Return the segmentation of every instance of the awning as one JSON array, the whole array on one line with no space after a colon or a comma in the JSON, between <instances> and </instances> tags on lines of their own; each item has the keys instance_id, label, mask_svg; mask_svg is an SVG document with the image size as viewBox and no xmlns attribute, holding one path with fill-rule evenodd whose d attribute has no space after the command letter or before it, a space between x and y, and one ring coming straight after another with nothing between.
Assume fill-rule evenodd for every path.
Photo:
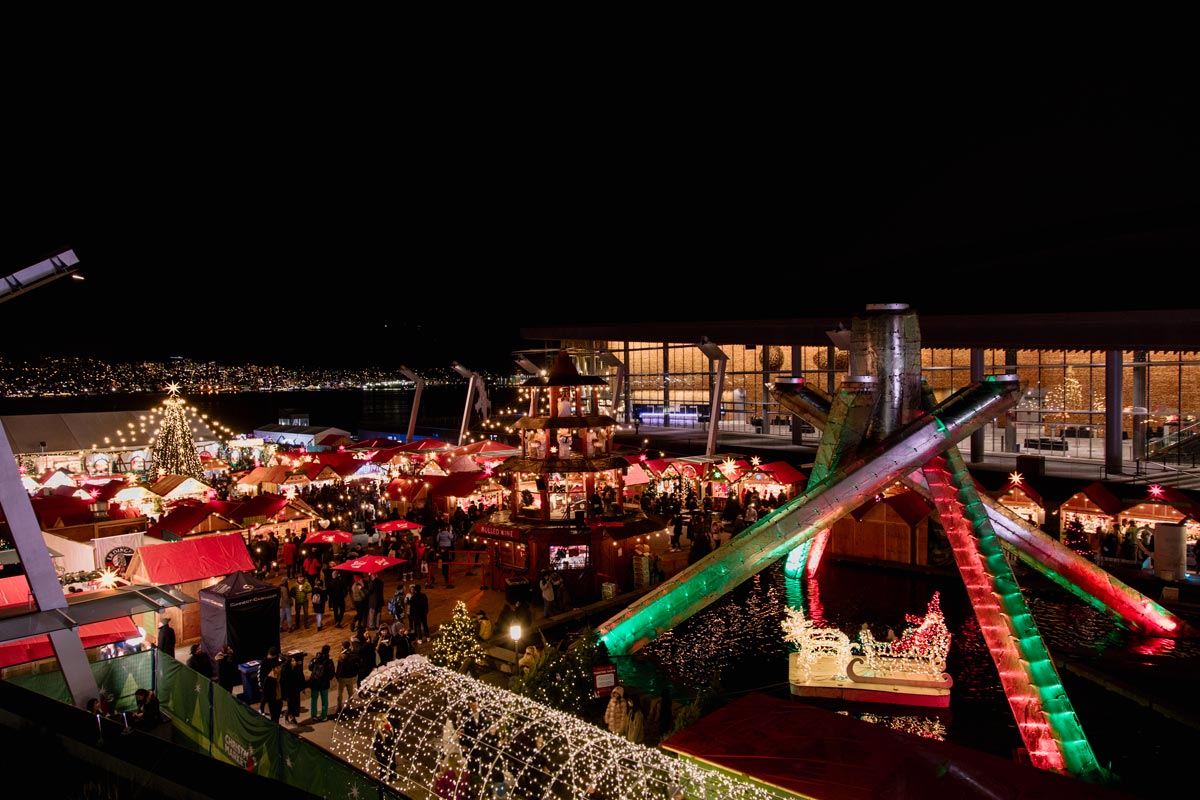
<instances>
[{"instance_id":1,"label":"awning","mask_svg":"<svg viewBox=\"0 0 1200 800\"><path fill-rule=\"evenodd\" d=\"M85 649L134 638L140 635L138 627L127 617L84 624L78 628L80 640ZM55 655L48 635L39 636L0 644L0 668L11 666L51 657Z\"/></svg>"},{"instance_id":2,"label":"awning","mask_svg":"<svg viewBox=\"0 0 1200 800\"><path fill-rule=\"evenodd\" d=\"M183 541L154 545L145 545L138 548L126 573L130 580L153 584L174 584L228 575L239 570L253 572L254 564L240 533L198 536Z\"/></svg>"}]
</instances>

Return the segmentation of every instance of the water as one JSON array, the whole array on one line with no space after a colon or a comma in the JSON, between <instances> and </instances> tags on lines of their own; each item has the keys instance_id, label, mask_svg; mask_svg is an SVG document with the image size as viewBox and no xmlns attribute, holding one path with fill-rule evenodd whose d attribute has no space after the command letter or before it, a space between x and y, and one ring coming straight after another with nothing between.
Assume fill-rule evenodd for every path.
<instances>
[{"instance_id":1,"label":"water","mask_svg":"<svg viewBox=\"0 0 1200 800\"><path fill-rule=\"evenodd\" d=\"M340 390L233 393L184 395L189 404L236 432L249 434L254 428L278 422L281 411L292 409L308 413L311 425L341 428L354 434L407 433L414 392L410 390ZM118 411L150 409L160 404L165 394L136 393L69 397L0 398L0 415ZM457 437L466 400L466 385L425 386L417 421L418 434ZM494 409L511 400L503 391L489 389Z\"/></svg>"}]
</instances>

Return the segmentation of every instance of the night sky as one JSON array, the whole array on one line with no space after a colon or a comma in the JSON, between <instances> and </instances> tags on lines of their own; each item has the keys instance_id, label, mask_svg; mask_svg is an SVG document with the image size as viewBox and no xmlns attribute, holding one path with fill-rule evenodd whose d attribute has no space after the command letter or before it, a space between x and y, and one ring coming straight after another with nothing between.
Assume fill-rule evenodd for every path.
<instances>
[{"instance_id":1,"label":"night sky","mask_svg":"<svg viewBox=\"0 0 1200 800\"><path fill-rule=\"evenodd\" d=\"M1 253L7 275L62 247L76 249L86 281L63 279L0 304L0 356L85 355L111 359L186 357L202 360L342 366L375 364L509 366L520 327L573 321L750 318L854 313L870 302L906 302L923 311L1196 307L1198 137L1193 87L1180 75L979 75L886 69L860 82L811 79L760 91L732 81L661 91L582 93L552 106L532 91L474 109L417 108L394 124L373 115L344 126L315 125L291 108L245 117L166 107L150 126L119 118L98 133L85 125L26 129L10 153Z\"/></svg>"}]
</instances>

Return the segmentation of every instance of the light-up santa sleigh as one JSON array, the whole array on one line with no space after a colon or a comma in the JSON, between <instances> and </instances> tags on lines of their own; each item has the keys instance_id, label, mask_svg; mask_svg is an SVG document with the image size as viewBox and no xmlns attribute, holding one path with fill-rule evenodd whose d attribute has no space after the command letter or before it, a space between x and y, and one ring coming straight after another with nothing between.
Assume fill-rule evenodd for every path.
<instances>
[{"instance_id":1,"label":"light-up santa sleigh","mask_svg":"<svg viewBox=\"0 0 1200 800\"><path fill-rule=\"evenodd\" d=\"M924 616L905 615L908 626L897 639L878 642L865 624L854 642L838 628L819 625L805 616L802 610L788 609L782 624L786 640L798 648L789 655L789 682L794 696L829 698L857 702L884 703L931 707L948 707L952 677L944 672L950 639L940 607L939 595L935 592Z\"/></svg>"}]
</instances>

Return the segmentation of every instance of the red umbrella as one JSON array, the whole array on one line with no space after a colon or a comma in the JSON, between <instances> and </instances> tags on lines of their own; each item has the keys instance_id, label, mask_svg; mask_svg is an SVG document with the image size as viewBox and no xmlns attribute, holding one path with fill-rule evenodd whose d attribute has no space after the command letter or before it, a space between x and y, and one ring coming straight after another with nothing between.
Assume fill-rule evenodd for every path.
<instances>
[{"instance_id":1,"label":"red umbrella","mask_svg":"<svg viewBox=\"0 0 1200 800\"><path fill-rule=\"evenodd\" d=\"M379 531L386 532L408 530L421 530L424 526L407 520L390 520L373 526Z\"/></svg>"},{"instance_id":2,"label":"red umbrella","mask_svg":"<svg viewBox=\"0 0 1200 800\"><path fill-rule=\"evenodd\" d=\"M379 556L368 556L354 559L332 567L333 570L342 571L351 571L369 573L375 573L406 562L405 560L381 555Z\"/></svg>"},{"instance_id":3,"label":"red umbrella","mask_svg":"<svg viewBox=\"0 0 1200 800\"><path fill-rule=\"evenodd\" d=\"M340 530L328 530L324 531L314 530L309 533L304 540L305 544L320 543L330 544L339 543L345 544L352 542L352 533Z\"/></svg>"}]
</instances>

